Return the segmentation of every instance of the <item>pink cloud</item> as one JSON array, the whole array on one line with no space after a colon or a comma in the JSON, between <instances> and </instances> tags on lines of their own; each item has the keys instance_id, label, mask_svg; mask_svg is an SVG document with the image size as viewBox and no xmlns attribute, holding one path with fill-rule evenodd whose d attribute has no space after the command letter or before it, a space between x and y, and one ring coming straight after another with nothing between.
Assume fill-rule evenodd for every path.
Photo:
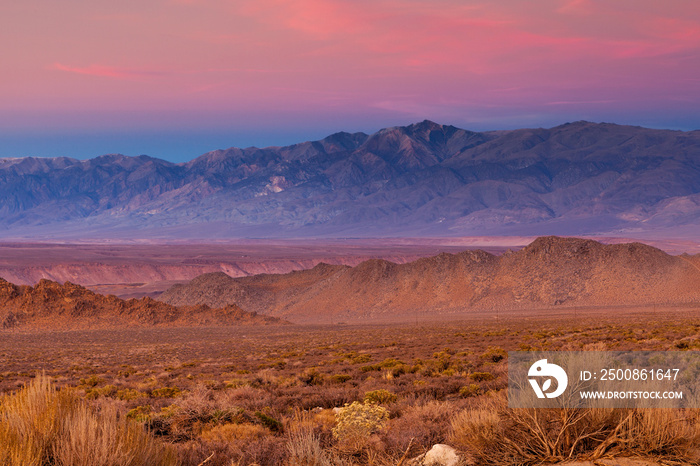
<instances>
[{"instance_id":1,"label":"pink cloud","mask_svg":"<svg viewBox=\"0 0 700 466\"><path fill-rule=\"evenodd\" d=\"M690 45L688 41L678 44L655 41L645 24L655 14L644 14L645 6L633 11L619 10L607 3L590 0L574 0L557 2L562 6L526 5L512 0L484 3L443 0L427 2L389 0L243 0L236 3L233 11L229 2L219 2L220 6L258 22L260 26L269 29L270 39L282 44L279 51L285 50L290 52L279 59L290 64L296 56L299 67L317 66L324 61L338 68L382 68L411 73L415 71L451 67L453 71L477 75L505 72L522 66L533 69L540 63L550 66L564 62L571 63L584 60L612 60L663 55ZM241 37L220 37L222 43L243 44L249 43ZM692 37L694 24L691 20L682 34Z\"/></svg>"},{"instance_id":2,"label":"pink cloud","mask_svg":"<svg viewBox=\"0 0 700 466\"><path fill-rule=\"evenodd\" d=\"M528 3L521 0L270 0L171 0L150 3L127 0L127 5L94 2L81 8L48 3L41 19L23 2L8 3L7 18L21 14L26 21L8 21L1 34L13 44L2 57L7 70L3 73L0 100L22 106L32 97L41 105L107 108L131 102L190 112L199 108L205 113L296 112L312 114L334 111L402 113L456 116L471 109L524 108L530 105L568 112L568 107L600 105L619 96L620 107L660 94L668 101L698 94L696 81L690 81L700 70L700 1L674 0L671 4L649 0L537 0ZM79 76L102 78L87 80Z\"/></svg>"},{"instance_id":3,"label":"pink cloud","mask_svg":"<svg viewBox=\"0 0 700 466\"><path fill-rule=\"evenodd\" d=\"M616 103L616 100L574 100L570 101L558 101L548 102L544 105L555 106L569 106L590 105L609 104Z\"/></svg>"},{"instance_id":4,"label":"pink cloud","mask_svg":"<svg viewBox=\"0 0 700 466\"><path fill-rule=\"evenodd\" d=\"M238 5L238 9L242 13L256 17L262 22L287 28L307 34L315 38L324 39L335 36L359 32L370 18L372 9L363 9L361 3L347 2L335 0L258 0Z\"/></svg>"},{"instance_id":5,"label":"pink cloud","mask_svg":"<svg viewBox=\"0 0 700 466\"><path fill-rule=\"evenodd\" d=\"M89 15L89 20L108 22L114 22L130 24L143 22L143 18L141 15L133 13L99 13L97 14Z\"/></svg>"},{"instance_id":6,"label":"pink cloud","mask_svg":"<svg viewBox=\"0 0 700 466\"><path fill-rule=\"evenodd\" d=\"M75 67L67 66L59 63L55 63L49 68L72 73L91 76L131 80L140 80L164 75L165 73L157 71L139 70L103 66L94 64L86 67Z\"/></svg>"},{"instance_id":7,"label":"pink cloud","mask_svg":"<svg viewBox=\"0 0 700 466\"><path fill-rule=\"evenodd\" d=\"M569 14L590 15L595 13L596 7L592 0L569 0L564 3L561 7L557 9L557 12L565 14Z\"/></svg>"},{"instance_id":8,"label":"pink cloud","mask_svg":"<svg viewBox=\"0 0 700 466\"><path fill-rule=\"evenodd\" d=\"M676 41L680 44L692 44L696 45L700 44L700 22L678 18L660 17L646 19L645 24L648 28L650 35L663 39L671 41Z\"/></svg>"}]
</instances>

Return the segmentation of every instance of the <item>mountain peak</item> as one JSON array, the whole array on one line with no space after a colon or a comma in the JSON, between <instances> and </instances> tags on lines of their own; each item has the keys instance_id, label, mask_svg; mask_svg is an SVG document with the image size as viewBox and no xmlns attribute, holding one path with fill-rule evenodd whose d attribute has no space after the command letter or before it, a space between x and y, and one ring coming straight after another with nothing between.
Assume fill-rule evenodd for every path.
<instances>
[{"instance_id":1,"label":"mountain peak","mask_svg":"<svg viewBox=\"0 0 700 466\"><path fill-rule=\"evenodd\" d=\"M399 133L414 136L428 135L433 132L442 132L449 131L453 132L460 131L465 131L455 127L454 126L444 125L426 119L422 121L405 126L395 126L382 129L370 137L377 135L381 135L393 133Z\"/></svg>"},{"instance_id":2,"label":"mountain peak","mask_svg":"<svg viewBox=\"0 0 700 466\"><path fill-rule=\"evenodd\" d=\"M563 128L573 128L575 129L584 128L641 128L634 126L624 126L613 123L603 122L593 122L585 120L576 120L578 121L569 122L565 123L552 129Z\"/></svg>"},{"instance_id":3,"label":"mountain peak","mask_svg":"<svg viewBox=\"0 0 700 466\"><path fill-rule=\"evenodd\" d=\"M342 131L330 135L320 141L322 144L331 145L342 148L346 150L355 150L360 145L366 141L369 136L362 132L351 133Z\"/></svg>"},{"instance_id":4,"label":"mountain peak","mask_svg":"<svg viewBox=\"0 0 700 466\"><path fill-rule=\"evenodd\" d=\"M604 247L601 243L593 240L587 239L567 237L551 236L544 236L536 239L521 252L524 254L531 254L539 257L552 256L558 256L567 257L578 254L586 253L591 250Z\"/></svg>"},{"instance_id":5,"label":"mountain peak","mask_svg":"<svg viewBox=\"0 0 700 466\"><path fill-rule=\"evenodd\" d=\"M443 130L446 126L437 123L427 119L423 120L423 121L409 125L407 128L416 131L428 131Z\"/></svg>"}]
</instances>

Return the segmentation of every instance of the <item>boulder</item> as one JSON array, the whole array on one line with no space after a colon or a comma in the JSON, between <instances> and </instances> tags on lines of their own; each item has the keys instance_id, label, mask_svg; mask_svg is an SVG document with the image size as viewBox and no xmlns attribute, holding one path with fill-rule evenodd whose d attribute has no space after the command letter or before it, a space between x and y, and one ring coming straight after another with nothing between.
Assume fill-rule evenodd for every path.
<instances>
[{"instance_id":1,"label":"boulder","mask_svg":"<svg viewBox=\"0 0 700 466\"><path fill-rule=\"evenodd\" d=\"M426 453L410 460L407 464L407 466L458 466L460 462L460 459L455 449L445 444L436 444Z\"/></svg>"}]
</instances>

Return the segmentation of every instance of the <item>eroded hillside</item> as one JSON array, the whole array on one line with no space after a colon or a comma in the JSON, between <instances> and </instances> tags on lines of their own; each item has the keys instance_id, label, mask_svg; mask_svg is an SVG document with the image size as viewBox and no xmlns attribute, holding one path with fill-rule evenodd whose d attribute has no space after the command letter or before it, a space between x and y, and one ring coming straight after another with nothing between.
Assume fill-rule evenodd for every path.
<instances>
[{"instance_id":1,"label":"eroded hillside","mask_svg":"<svg viewBox=\"0 0 700 466\"><path fill-rule=\"evenodd\" d=\"M52 330L70 328L123 326L240 324L244 323L263 324L280 322L275 318L244 311L233 303L218 309L213 309L206 305L184 306L178 307L148 298L123 300L111 295L106 296L95 293L83 287L67 282L62 285L48 280L42 280L34 286L17 286L0 278L0 327L4 329L34 327L41 327Z\"/></svg>"},{"instance_id":2,"label":"eroded hillside","mask_svg":"<svg viewBox=\"0 0 700 466\"><path fill-rule=\"evenodd\" d=\"M523 249L498 256L482 251L466 251L456 254L446 253L404 264L397 264L383 260L368 260L354 267L320 264L312 269L277 275L265 274L248 277L232 278L222 273L203 275L185 285L176 285L160 296L163 301L178 305L206 304L220 307L234 302L247 309L300 322L361 321L367 319L400 320L419 315L448 316L482 310L549 308L580 306L616 306L688 303L700 303L700 271L693 256L672 256L656 248L640 243L605 245L595 241L575 238L541 237Z\"/></svg>"}]
</instances>

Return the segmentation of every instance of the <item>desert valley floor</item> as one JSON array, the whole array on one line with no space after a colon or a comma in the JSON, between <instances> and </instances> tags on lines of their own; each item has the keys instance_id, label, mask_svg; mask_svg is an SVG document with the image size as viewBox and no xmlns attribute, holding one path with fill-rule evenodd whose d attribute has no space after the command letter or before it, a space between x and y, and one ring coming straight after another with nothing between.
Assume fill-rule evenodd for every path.
<instances>
[{"instance_id":1,"label":"desert valley floor","mask_svg":"<svg viewBox=\"0 0 700 466\"><path fill-rule=\"evenodd\" d=\"M673 256L643 245L606 246L583 240L544 238L527 245L491 246L490 253L463 252L464 245L395 244L384 250L328 248L310 254L310 249L266 249L270 262L255 271L287 273L280 283L271 275L220 284L226 290L271 299L302 296L279 288L313 283L321 291L331 283L356 283L359 277L337 264L368 264L382 273L369 277L391 291L398 277L412 277L415 271L442 270L454 263L470 265L475 257L489 264L489 280L503 280L501 269L531 256L564 274L590 280L599 263L616 271L643 270L641 275L628 282L605 281L656 290L672 279L685 299L671 303L661 291L659 302L595 304L603 296L581 288L562 302L551 300L546 269L523 268L534 275L535 289L507 276L533 302L528 308L491 306L494 291L480 295L488 304L459 314L423 312L367 322L293 323L289 319L248 313L232 305L225 309L158 303L149 299L127 300L102 296L79 286L43 281L33 287L5 282L1 290L4 309L13 309L13 318L0 334L0 419L23 418L10 407L47 399L41 410L61 400L71 406L90 406L92 423L123 422L137 427L160 464L209 465L406 465L439 443L454 446L462 464L526 464L573 459L603 462L622 457L643 458L644 464L697 464L699 458L700 416L696 410L612 410L606 413L586 412L565 422L558 411L527 412L506 408L508 351L553 350L625 350L700 351L700 302L694 295L698 255ZM51 245L54 262L41 260L41 246L4 245L19 257L32 257L22 269L7 253L3 269L28 278L38 273L77 274L92 270L127 297L152 278L154 296L160 296L164 282L184 282L191 277L172 273L221 271L222 264L254 264L260 257L242 259L245 247L231 248L217 258L213 248L188 250L187 267L177 269L176 246L165 248L115 246L107 250L82 244L76 257L67 246ZM62 426L46 434L48 448L67 448ZM13 437L0 427L0 458L11 458ZM94 436L71 437L71 445L100 443L98 427ZM128 268L128 262L150 250L149 264ZM452 286L424 299L436 299L461 288ZM353 412L365 420L358 428L348 416ZM387 266L377 258L391 259L402 265ZM120 320L109 313L112 308L129 318ZM115 317L111 327L99 323L107 316ZM114 283L121 269L129 280ZM98 292L106 283L86 283ZM197 312L198 319L187 319L188 312ZM37 316L24 310L42 308ZM337 265L314 266L321 260ZM455 254L434 256L445 249ZM312 267L311 272L287 272ZM262 293L268 286L276 295Z\"/></svg>"}]
</instances>

